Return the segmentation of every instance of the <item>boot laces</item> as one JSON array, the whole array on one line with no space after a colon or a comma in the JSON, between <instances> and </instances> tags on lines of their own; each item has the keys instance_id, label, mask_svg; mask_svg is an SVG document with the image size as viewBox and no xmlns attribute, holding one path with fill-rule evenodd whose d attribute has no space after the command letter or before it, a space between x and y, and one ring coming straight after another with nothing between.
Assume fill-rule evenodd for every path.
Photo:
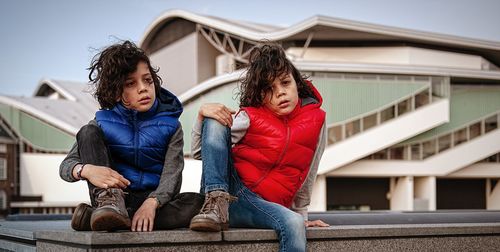
<instances>
[{"instance_id":1,"label":"boot laces","mask_svg":"<svg viewBox=\"0 0 500 252\"><path fill-rule=\"evenodd\" d=\"M208 214L212 212L218 217L220 218L221 222L225 223L227 220L228 211L221 211L222 207L223 209L223 204L227 202L228 205L231 202L236 200L237 198L228 194L220 194L222 193L217 194L211 193L207 195L207 196L200 212L202 214Z\"/></svg>"},{"instance_id":2,"label":"boot laces","mask_svg":"<svg viewBox=\"0 0 500 252\"><path fill-rule=\"evenodd\" d=\"M119 192L117 192L113 193L112 189L108 189L105 189L98 193L98 196L96 200L98 204L98 207L109 205L116 207L118 207L117 204L118 200L117 195ZM126 193L124 192L123 192L124 194Z\"/></svg>"}]
</instances>

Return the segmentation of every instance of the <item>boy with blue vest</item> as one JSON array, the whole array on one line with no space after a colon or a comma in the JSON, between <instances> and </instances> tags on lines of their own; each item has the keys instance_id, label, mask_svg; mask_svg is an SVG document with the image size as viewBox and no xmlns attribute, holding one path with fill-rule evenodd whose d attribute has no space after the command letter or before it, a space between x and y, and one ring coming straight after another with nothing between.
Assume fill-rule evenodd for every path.
<instances>
[{"instance_id":1,"label":"boy with blue vest","mask_svg":"<svg viewBox=\"0 0 500 252\"><path fill-rule=\"evenodd\" d=\"M79 230L110 231L125 229L135 231L151 231L155 229L168 229L188 226L190 219L200 210L204 198L196 193L179 193L182 181L183 159L183 137L182 128L178 119L182 112L182 105L176 96L161 87L161 79L157 74L158 70L152 67L149 59L143 51L131 42L127 41L108 47L95 56L90 67L89 79L95 90L94 94L102 109L97 111L94 119L80 129L76 142L60 166L60 177L69 182L87 180L92 206L82 203L75 210L72 220L72 229Z\"/></svg>"}]
</instances>

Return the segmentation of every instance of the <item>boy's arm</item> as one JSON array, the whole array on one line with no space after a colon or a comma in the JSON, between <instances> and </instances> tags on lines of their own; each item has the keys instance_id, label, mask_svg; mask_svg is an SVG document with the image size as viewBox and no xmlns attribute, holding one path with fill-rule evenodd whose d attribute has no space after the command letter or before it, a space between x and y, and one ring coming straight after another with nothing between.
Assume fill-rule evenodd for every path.
<instances>
[{"instance_id":1,"label":"boy's arm","mask_svg":"<svg viewBox=\"0 0 500 252\"><path fill-rule=\"evenodd\" d=\"M182 172L184 167L183 142L183 133L181 124L179 122L179 126L169 142L162 173L160 179L158 187L154 191L150 193L149 197L155 197L158 203L158 207L160 207L171 200L174 196L180 192L181 185L182 181Z\"/></svg>"},{"instance_id":2,"label":"boy's arm","mask_svg":"<svg viewBox=\"0 0 500 252\"><path fill-rule=\"evenodd\" d=\"M60 173L60 177L64 180L70 182L74 182L78 181L73 175L73 169L77 164L81 163L80 158L78 151L78 145L76 141L75 142L68 154L65 158L60 165L59 171Z\"/></svg>"},{"instance_id":3,"label":"boy's arm","mask_svg":"<svg viewBox=\"0 0 500 252\"><path fill-rule=\"evenodd\" d=\"M78 144L76 140L74 144L68 154L62 162L60 166L60 177L64 180L70 182L74 182L79 181L73 175L73 170L76 165L81 163L81 161L78 150ZM92 121L89 121L88 125L93 125L98 126L97 122L94 120L90 120Z\"/></svg>"},{"instance_id":4,"label":"boy's arm","mask_svg":"<svg viewBox=\"0 0 500 252\"><path fill-rule=\"evenodd\" d=\"M250 124L249 117L245 111L241 111L236 114L231 127L231 138L232 144L235 144L241 140L244 136ZM191 142L191 154L194 159L201 160L201 140L202 122L198 120L195 120L195 124L193 126L191 134L192 139Z\"/></svg>"},{"instance_id":5,"label":"boy's arm","mask_svg":"<svg viewBox=\"0 0 500 252\"><path fill-rule=\"evenodd\" d=\"M310 203L313 186L315 181L320 160L326 146L326 120L321 129L317 147L313 157L307 177L302 186L296 194L291 209L296 212L302 215L305 221L309 220L308 219L308 207Z\"/></svg>"}]
</instances>

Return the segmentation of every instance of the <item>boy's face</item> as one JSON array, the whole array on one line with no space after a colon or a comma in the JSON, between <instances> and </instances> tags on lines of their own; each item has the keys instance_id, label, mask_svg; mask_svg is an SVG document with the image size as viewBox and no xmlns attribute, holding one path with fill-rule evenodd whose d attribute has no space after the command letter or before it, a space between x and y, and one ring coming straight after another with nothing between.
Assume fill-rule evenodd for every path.
<instances>
[{"instance_id":1,"label":"boy's face","mask_svg":"<svg viewBox=\"0 0 500 252\"><path fill-rule=\"evenodd\" d=\"M126 108L135 110L139 112L145 112L149 110L152 106L155 100L155 87L153 79L148 67L146 63L142 61L138 63L136 71L130 74L127 78L123 87L123 90L121 98L122 103Z\"/></svg>"},{"instance_id":2,"label":"boy's face","mask_svg":"<svg viewBox=\"0 0 500 252\"><path fill-rule=\"evenodd\" d=\"M299 100L298 96L298 92L296 82L293 77L291 73L287 73L282 75L274 80L271 85L272 89L265 94L264 101L264 106L266 107L276 114L280 116L287 115L291 113L295 108Z\"/></svg>"}]
</instances>

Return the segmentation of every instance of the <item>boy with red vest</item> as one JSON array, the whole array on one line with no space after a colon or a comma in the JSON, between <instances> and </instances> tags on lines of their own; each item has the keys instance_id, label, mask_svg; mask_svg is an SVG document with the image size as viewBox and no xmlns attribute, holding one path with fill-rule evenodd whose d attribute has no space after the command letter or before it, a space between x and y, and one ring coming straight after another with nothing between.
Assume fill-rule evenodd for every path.
<instances>
[{"instance_id":1,"label":"boy with red vest","mask_svg":"<svg viewBox=\"0 0 500 252\"><path fill-rule=\"evenodd\" d=\"M192 153L195 158L201 158L203 162L202 191L205 195L205 203L200 213L191 220L190 229L200 231L216 231L225 230L229 227L240 227L271 228L277 231L280 242L280 251L306 251L305 227L319 226L324 227L329 225L320 220L308 221L307 210L319 162L325 146L325 113L321 108L322 98L311 82L305 79L287 58L282 48L274 44L265 44L252 50L249 59L249 67L240 87L240 110L233 119L234 111L221 104L205 104L200 108L197 122L192 133Z\"/></svg>"}]
</instances>

